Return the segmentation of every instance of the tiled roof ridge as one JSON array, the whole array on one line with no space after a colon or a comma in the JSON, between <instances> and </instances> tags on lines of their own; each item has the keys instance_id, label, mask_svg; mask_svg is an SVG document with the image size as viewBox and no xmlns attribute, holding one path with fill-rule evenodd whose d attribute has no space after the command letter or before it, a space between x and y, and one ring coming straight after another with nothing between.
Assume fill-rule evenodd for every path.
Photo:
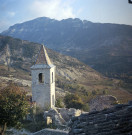
<instances>
[{"instance_id":1,"label":"tiled roof ridge","mask_svg":"<svg viewBox=\"0 0 132 135\"><path fill-rule=\"evenodd\" d=\"M45 45L42 45L39 53L35 64L42 64L51 65L52 64L46 50L44 46Z\"/></svg>"}]
</instances>

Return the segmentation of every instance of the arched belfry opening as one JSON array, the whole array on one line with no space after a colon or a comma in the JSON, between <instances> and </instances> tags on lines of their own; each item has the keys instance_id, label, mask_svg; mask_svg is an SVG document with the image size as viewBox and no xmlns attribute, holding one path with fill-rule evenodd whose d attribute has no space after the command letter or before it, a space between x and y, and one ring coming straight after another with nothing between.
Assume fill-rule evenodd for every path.
<instances>
[{"instance_id":1,"label":"arched belfry opening","mask_svg":"<svg viewBox=\"0 0 132 135\"><path fill-rule=\"evenodd\" d=\"M38 77L39 79L39 83L44 83L44 77L43 73L39 73Z\"/></svg>"}]
</instances>

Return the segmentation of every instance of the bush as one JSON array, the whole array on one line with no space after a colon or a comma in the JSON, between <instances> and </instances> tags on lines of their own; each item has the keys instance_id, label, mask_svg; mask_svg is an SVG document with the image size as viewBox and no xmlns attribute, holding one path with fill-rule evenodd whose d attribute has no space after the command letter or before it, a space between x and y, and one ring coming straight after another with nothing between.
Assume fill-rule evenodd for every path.
<instances>
[{"instance_id":1,"label":"bush","mask_svg":"<svg viewBox=\"0 0 132 135\"><path fill-rule=\"evenodd\" d=\"M104 89L102 93L104 94L102 95L104 95L108 94L107 93L106 89L105 91Z\"/></svg>"},{"instance_id":2,"label":"bush","mask_svg":"<svg viewBox=\"0 0 132 135\"><path fill-rule=\"evenodd\" d=\"M21 122L20 122L28 113L29 106L27 97L25 92L21 91L21 89L17 86L13 84L10 84L10 85L1 90L0 91L0 134L4 134L4 133L6 129L6 127L15 127L20 128Z\"/></svg>"},{"instance_id":3,"label":"bush","mask_svg":"<svg viewBox=\"0 0 132 135\"><path fill-rule=\"evenodd\" d=\"M64 108L64 104L62 99L61 98L57 98L59 99L56 99L56 105L55 106L59 108Z\"/></svg>"},{"instance_id":4,"label":"bush","mask_svg":"<svg viewBox=\"0 0 132 135\"><path fill-rule=\"evenodd\" d=\"M93 90L92 93L92 95L97 95L97 91L95 90Z\"/></svg>"},{"instance_id":5,"label":"bush","mask_svg":"<svg viewBox=\"0 0 132 135\"><path fill-rule=\"evenodd\" d=\"M84 105L83 108L84 111L89 112L90 110L89 104L88 103Z\"/></svg>"},{"instance_id":6,"label":"bush","mask_svg":"<svg viewBox=\"0 0 132 135\"><path fill-rule=\"evenodd\" d=\"M71 108L82 109L84 104L83 103L80 97L76 94L67 94L64 98L64 102L67 108Z\"/></svg>"}]
</instances>

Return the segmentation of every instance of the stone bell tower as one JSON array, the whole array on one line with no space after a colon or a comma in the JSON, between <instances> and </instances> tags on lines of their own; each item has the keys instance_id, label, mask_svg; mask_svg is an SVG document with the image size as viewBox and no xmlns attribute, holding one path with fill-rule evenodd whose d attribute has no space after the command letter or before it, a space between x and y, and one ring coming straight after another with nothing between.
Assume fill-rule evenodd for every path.
<instances>
[{"instance_id":1,"label":"stone bell tower","mask_svg":"<svg viewBox=\"0 0 132 135\"><path fill-rule=\"evenodd\" d=\"M45 107L50 106L48 107L53 108L55 105L55 67L51 62L46 51L45 47L42 45L39 53L35 64L31 67L32 83L32 101L37 103L36 104L36 105L44 108Z\"/></svg>"}]
</instances>

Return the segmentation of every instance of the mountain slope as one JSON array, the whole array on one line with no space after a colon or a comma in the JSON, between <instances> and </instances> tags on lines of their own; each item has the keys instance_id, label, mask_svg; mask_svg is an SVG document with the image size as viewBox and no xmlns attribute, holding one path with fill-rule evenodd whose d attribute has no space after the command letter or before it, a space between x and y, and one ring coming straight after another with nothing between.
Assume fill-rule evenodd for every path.
<instances>
[{"instance_id":1,"label":"mountain slope","mask_svg":"<svg viewBox=\"0 0 132 135\"><path fill-rule=\"evenodd\" d=\"M19 39L14 39L10 37L0 36L0 49L1 47L0 54L0 63L2 63L6 65L8 64L9 66L21 69L26 71L30 71L30 69L31 65L35 62L37 55L38 54L40 49L40 45L35 43L30 42L21 40ZM99 79L103 78L103 76L91 68L84 64L80 62L76 59L71 57L62 55L49 49L48 48L48 53L51 59L56 66L57 68L57 74L61 76L66 78L68 80L81 80L83 83L83 79L85 82L88 78L89 76L90 80L95 79ZM88 72L88 76L87 74Z\"/></svg>"},{"instance_id":2,"label":"mountain slope","mask_svg":"<svg viewBox=\"0 0 132 135\"><path fill-rule=\"evenodd\" d=\"M121 81L119 80L114 80L104 77L99 73L94 70L88 66L82 63L76 59L69 56L66 56L58 53L49 49L47 49L49 56L56 67L56 86L61 89L65 92L67 91L77 93L87 102L92 98L98 95L103 94L110 94L117 97L120 102L127 102L128 100L132 100L132 97L130 93L121 88ZM38 44L22 40L4 36L0 36L0 76L8 77L12 77L15 79L19 79L18 81L19 83L21 79L23 79L25 83L25 80L31 80L30 72L30 68L36 59L38 53L40 49L40 44ZM8 68L5 66L4 65L8 65Z\"/></svg>"},{"instance_id":3,"label":"mountain slope","mask_svg":"<svg viewBox=\"0 0 132 135\"><path fill-rule=\"evenodd\" d=\"M77 18L75 19L67 19L59 21L45 17L41 17L33 20L12 26L6 31L1 34L6 35L18 38L35 42L42 43L46 44L46 46L62 53L68 55L75 57L89 65L93 68L107 76L112 77L124 79L127 82L131 82L132 70L132 26L115 24L109 24L93 23L85 20L83 21Z\"/></svg>"}]
</instances>

